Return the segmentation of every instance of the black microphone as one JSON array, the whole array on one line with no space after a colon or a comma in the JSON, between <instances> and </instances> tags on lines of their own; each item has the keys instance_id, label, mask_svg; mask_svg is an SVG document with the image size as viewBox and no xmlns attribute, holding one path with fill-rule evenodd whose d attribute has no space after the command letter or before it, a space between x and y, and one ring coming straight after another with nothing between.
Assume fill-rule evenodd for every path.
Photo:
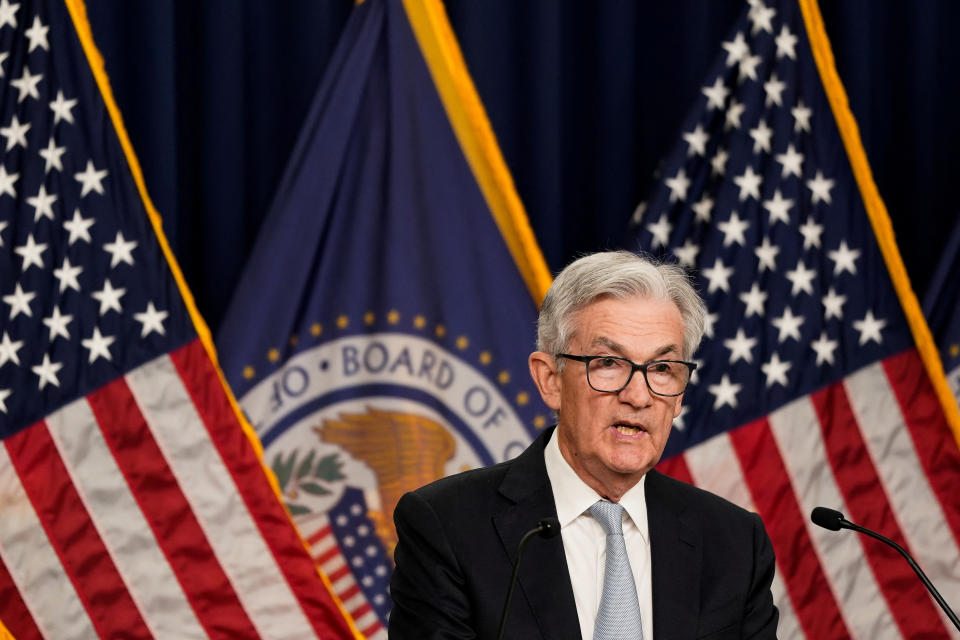
<instances>
[{"instance_id":1,"label":"black microphone","mask_svg":"<svg viewBox=\"0 0 960 640\"><path fill-rule=\"evenodd\" d=\"M828 530L837 531L843 528L850 529L874 538L889 545L895 549L903 556L956 628L960 631L960 620L948 605L941 595L908 552L895 542L871 530L846 520L841 512L821 506L813 509L811 519L813 523Z\"/></svg>"},{"instance_id":2,"label":"black microphone","mask_svg":"<svg viewBox=\"0 0 960 640\"><path fill-rule=\"evenodd\" d=\"M497 638L502 640L505 629L509 607L517 581L518 572L521 560L521 555L524 548L529 539L536 535L547 539L552 538L560 533L560 524L558 519L554 517L549 517L539 521L537 526L524 534L518 545L517 556L513 569L511 579L501 617Z\"/></svg>"}]
</instances>

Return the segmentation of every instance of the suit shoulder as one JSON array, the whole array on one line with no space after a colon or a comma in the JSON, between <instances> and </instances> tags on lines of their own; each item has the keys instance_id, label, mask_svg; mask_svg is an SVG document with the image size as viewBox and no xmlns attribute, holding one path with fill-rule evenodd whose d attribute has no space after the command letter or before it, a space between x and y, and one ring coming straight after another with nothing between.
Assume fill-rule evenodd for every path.
<instances>
[{"instance_id":1,"label":"suit shoulder","mask_svg":"<svg viewBox=\"0 0 960 640\"><path fill-rule=\"evenodd\" d=\"M421 487L411 492L432 505L439 506L450 503L461 504L463 500L469 500L480 495L489 495L491 491L496 492L513 461L506 461L487 467L464 471L437 480Z\"/></svg>"},{"instance_id":2,"label":"suit shoulder","mask_svg":"<svg viewBox=\"0 0 960 640\"><path fill-rule=\"evenodd\" d=\"M724 518L751 519L758 516L720 496L701 488L658 472L652 471L650 477L655 479L655 484L666 492L675 496L700 513Z\"/></svg>"}]
</instances>

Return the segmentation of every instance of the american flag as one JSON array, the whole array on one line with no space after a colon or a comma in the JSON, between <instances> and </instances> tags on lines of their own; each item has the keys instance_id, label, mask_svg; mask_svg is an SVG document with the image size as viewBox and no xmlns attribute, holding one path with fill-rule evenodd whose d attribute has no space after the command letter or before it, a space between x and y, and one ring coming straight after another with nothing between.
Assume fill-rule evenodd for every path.
<instances>
[{"instance_id":1,"label":"american flag","mask_svg":"<svg viewBox=\"0 0 960 640\"><path fill-rule=\"evenodd\" d=\"M872 184L852 119L835 119L826 89L838 96L837 111L849 115L814 1L768 3L752 0L725 42L677 144L662 166L657 185L633 218L639 248L682 263L693 271L710 310L705 341L694 358L700 363L660 469L729 498L763 517L778 554L774 593L781 615L779 638L856 638L945 637L956 632L900 556L887 546L850 532L830 532L812 525L807 514L818 504L841 510L854 522L879 531L911 551L949 603L960 603L960 457L955 439L914 340L907 316L920 313L894 248L890 229L881 202L868 216L863 177ZM845 148L838 121L855 143ZM819 72L813 49L822 57Z\"/></svg>"},{"instance_id":2,"label":"american flag","mask_svg":"<svg viewBox=\"0 0 960 640\"><path fill-rule=\"evenodd\" d=\"M0 398L0 620L17 638L170 637L354 637L353 631L314 565L268 479L251 436L244 431L208 349L210 341L161 235L91 38L81 2L0 2Z\"/></svg>"},{"instance_id":3,"label":"american flag","mask_svg":"<svg viewBox=\"0 0 960 640\"><path fill-rule=\"evenodd\" d=\"M392 562L376 533L374 524L367 515L368 509L361 490L351 487L330 511L302 518L298 522L310 546L312 556L330 580L334 591L343 603L344 607L353 618L362 635L369 640L385 640L388 632L380 620L386 620L392 604L388 596L389 579L392 571Z\"/></svg>"}]
</instances>

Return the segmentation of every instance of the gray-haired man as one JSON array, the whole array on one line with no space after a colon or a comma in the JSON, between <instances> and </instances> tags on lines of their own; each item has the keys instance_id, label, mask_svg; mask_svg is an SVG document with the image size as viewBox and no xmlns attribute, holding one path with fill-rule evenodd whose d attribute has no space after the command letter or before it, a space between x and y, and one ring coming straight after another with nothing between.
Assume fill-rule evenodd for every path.
<instances>
[{"instance_id":1,"label":"gray-haired man","mask_svg":"<svg viewBox=\"0 0 960 640\"><path fill-rule=\"evenodd\" d=\"M708 493L652 471L662 453L694 365L689 361L702 337L705 307L681 269L625 252L603 252L576 260L559 274L543 302L538 328L538 350L529 356L531 374L546 404L557 412L557 423L514 460L447 478L404 496L394 514L400 541L395 551L396 569L391 585L394 607L389 625L391 638L494 638L519 539L542 517L558 517L562 535L530 545L519 574L519 588L510 608L507 638L775 638L778 615L769 590L774 571L774 554L760 518Z\"/></svg>"}]
</instances>

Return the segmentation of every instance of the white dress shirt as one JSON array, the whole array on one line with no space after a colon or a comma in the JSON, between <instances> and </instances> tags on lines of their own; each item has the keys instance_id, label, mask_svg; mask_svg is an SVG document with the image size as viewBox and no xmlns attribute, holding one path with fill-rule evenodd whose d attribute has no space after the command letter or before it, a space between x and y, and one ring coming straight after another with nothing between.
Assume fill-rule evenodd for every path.
<instances>
[{"instance_id":1,"label":"white dress shirt","mask_svg":"<svg viewBox=\"0 0 960 640\"><path fill-rule=\"evenodd\" d=\"M545 453L546 470L552 486L565 554L575 599L582 637L586 640L592 640L596 618L602 593L605 566L606 536L601 526L590 514L588 508L602 498L580 478L563 457L558 444L558 436L555 432L546 446ZM618 501L625 508L623 528L627 552L638 593L644 640L653 640L651 565L647 514L644 489L645 476Z\"/></svg>"}]
</instances>

